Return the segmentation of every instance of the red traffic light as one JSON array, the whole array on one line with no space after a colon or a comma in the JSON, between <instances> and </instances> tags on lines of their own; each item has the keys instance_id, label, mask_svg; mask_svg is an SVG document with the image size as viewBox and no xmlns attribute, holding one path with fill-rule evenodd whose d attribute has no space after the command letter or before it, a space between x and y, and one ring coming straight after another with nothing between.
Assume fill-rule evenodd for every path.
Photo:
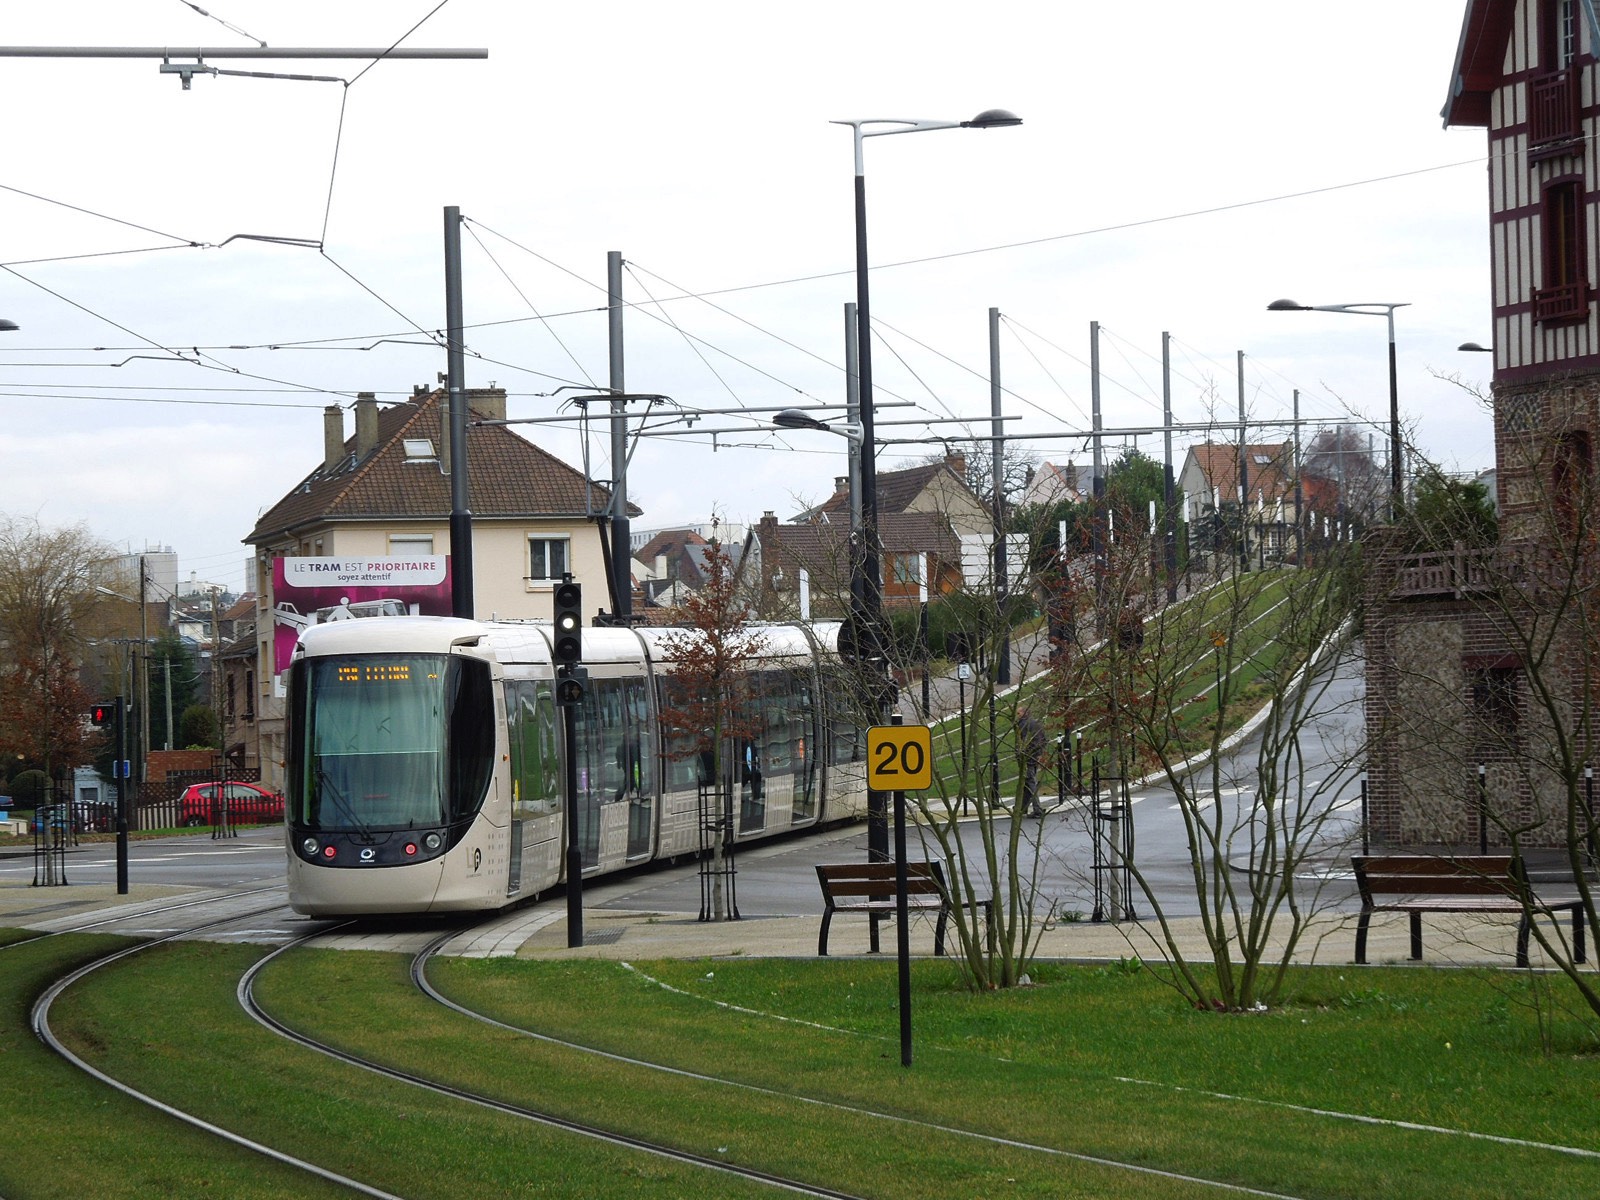
<instances>
[{"instance_id":1,"label":"red traffic light","mask_svg":"<svg viewBox=\"0 0 1600 1200\"><path fill-rule=\"evenodd\" d=\"M91 720L93 725L101 727L113 724L117 716L117 704L113 702L96 703L91 710Z\"/></svg>"}]
</instances>

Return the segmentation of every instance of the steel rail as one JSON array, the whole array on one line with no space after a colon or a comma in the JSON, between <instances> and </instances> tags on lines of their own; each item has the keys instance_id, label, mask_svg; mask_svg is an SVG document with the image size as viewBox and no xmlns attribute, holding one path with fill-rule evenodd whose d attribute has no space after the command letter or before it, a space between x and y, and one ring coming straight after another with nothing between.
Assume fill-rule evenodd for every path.
<instances>
[{"instance_id":1,"label":"steel rail","mask_svg":"<svg viewBox=\"0 0 1600 1200\"><path fill-rule=\"evenodd\" d=\"M188 1113L120 1081L81 1058L56 1037L49 1023L50 1009L56 999L69 988L94 972L145 950L208 930L284 909L286 905L278 904L200 924L179 932L117 951L90 962L53 983L34 1004L31 1017L34 1032L50 1049L94 1079L131 1098L215 1137L379 1200L406 1200L393 1194L370 1186L236 1133Z\"/></svg>"},{"instance_id":2,"label":"steel rail","mask_svg":"<svg viewBox=\"0 0 1600 1200\"><path fill-rule=\"evenodd\" d=\"M254 964L241 979L238 989L239 1002L254 1019L289 1040L339 1061L437 1094L624 1149L630 1149L672 1161L763 1184L800 1195L819 1197L829 1200L861 1200L852 1194L795 1180L716 1159L520 1105L502 1101L378 1063L323 1042L294 1029L264 1010L253 996L255 977L278 957L317 939L322 933L313 933L277 949ZM448 940L462 931L453 929L440 940Z\"/></svg>"}]
</instances>

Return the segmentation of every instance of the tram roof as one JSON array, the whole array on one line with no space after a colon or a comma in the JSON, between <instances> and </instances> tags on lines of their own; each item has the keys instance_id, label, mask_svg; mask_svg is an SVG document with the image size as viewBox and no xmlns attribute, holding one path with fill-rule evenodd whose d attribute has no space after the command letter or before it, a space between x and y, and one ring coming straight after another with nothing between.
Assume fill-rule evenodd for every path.
<instances>
[{"instance_id":1,"label":"tram roof","mask_svg":"<svg viewBox=\"0 0 1600 1200\"><path fill-rule=\"evenodd\" d=\"M414 652L419 653L447 653L454 647L486 640L501 661L551 662L550 622L486 622L460 618L417 615L370 617L324 623L301 631L301 644L305 653L321 654ZM582 633L583 660L594 663L636 663L646 657L658 662L668 658L670 639L685 632L681 628L651 626L634 628L586 627ZM764 640L764 657L811 656L816 647L829 654L837 650L839 622L822 622L807 626L796 624L752 624L748 628Z\"/></svg>"}]
</instances>

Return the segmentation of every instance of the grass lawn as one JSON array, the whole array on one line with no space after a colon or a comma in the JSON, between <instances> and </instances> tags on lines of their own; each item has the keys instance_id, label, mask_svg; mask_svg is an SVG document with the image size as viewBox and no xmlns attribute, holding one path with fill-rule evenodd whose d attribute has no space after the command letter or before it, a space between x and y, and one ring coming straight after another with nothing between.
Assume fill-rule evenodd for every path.
<instances>
[{"instance_id":1,"label":"grass lawn","mask_svg":"<svg viewBox=\"0 0 1600 1200\"><path fill-rule=\"evenodd\" d=\"M1593 1028L1546 1010L1547 1053L1526 975L1493 971L1306 969L1295 975L1291 1002L1267 1014L1222 1015L1192 1011L1147 973L1127 966L1038 968L1037 986L978 996L960 990L947 963L915 963L916 1064L900 1067L893 962L738 960L623 963L451 960L434 963L433 980L460 1001L518 1026L741 1084L671 1074L495 1029L436 1007L408 987L405 957L369 952L298 951L265 972L257 994L281 1019L400 1066L542 1109L866 1196L1219 1196L1229 1191L1117 1163L1303 1197L1579 1197L1600 1188L1600 1121ZM259 948L187 942L137 956L65 995L53 1023L104 1068L183 1107L408 1197L516 1195L740 1195L751 1188L416 1092L290 1046L250 1022L235 1005L232 988ZM82 954L104 941L82 937L4 951L6 1074L42 1102L0 1162L0 1195L158 1195L94 1182L132 1138L193 1171L237 1157L119 1100L48 1057L25 1030L25 996L62 965L45 959ZM275 1169L262 1164L254 1177L207 1189L184 1183L160 1195L281 1195ZM70 1187L47 1191L63 1143L94 1142L95 1156L77 1155Z\"/></svg>"}]
</instances>

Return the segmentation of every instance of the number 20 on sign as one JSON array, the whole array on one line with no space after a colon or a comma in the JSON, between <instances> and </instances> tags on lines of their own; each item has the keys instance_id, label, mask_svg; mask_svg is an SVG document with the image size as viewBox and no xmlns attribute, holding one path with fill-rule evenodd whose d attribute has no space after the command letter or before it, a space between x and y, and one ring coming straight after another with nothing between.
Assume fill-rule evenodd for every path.
<instances>
[{"instance_id":1,"label":"number 20 on sign","mask_svg":"<svg viewBox=\"0 0 1600 1200\"><path fill-rule=\"evenodd\" d=\"M871 726L867 731L867 788L879 791L923 790L932 787L931 734L928 727L916 725Z\"/></svg>"}]
</instances>

